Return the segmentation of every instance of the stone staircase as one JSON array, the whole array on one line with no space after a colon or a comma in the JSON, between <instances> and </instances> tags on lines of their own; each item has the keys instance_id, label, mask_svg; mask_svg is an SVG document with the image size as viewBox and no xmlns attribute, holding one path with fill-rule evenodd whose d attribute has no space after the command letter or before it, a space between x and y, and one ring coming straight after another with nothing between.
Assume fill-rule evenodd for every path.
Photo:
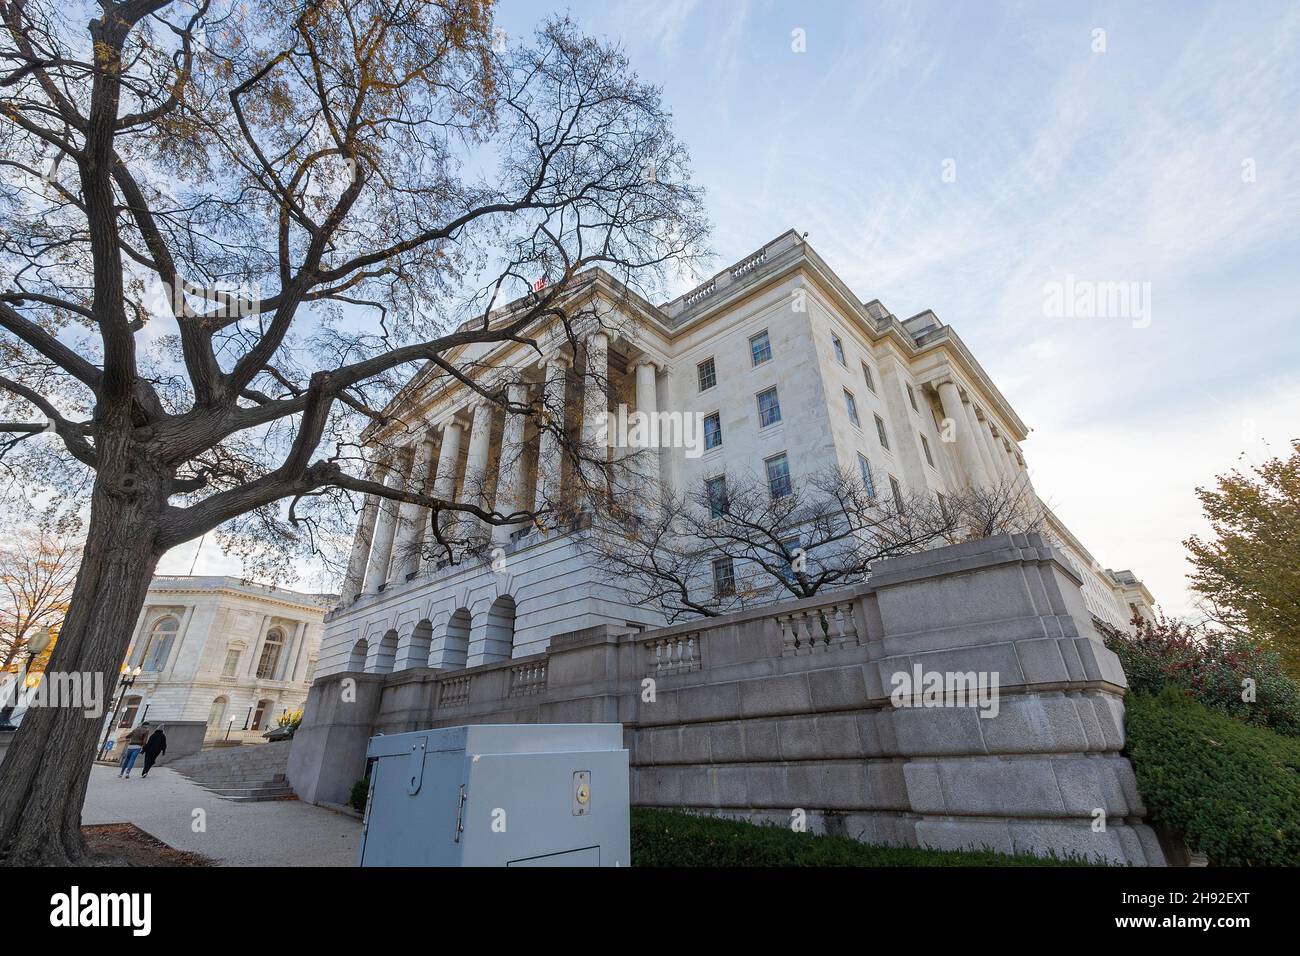
<instances>
[{"instance_id":1,"label":"stone staircase","mask_svg":"<svg viewBox=\"0 0 1300 956\"><path fill-rule=\"evenodd\" d=\"M274 743L206 749L198 753L179 758L165 766L188 777L214 794L234 802L250 802L280 799L293 796L287 777L287 766L291 741Z\"/></svg>"}]
</instances>

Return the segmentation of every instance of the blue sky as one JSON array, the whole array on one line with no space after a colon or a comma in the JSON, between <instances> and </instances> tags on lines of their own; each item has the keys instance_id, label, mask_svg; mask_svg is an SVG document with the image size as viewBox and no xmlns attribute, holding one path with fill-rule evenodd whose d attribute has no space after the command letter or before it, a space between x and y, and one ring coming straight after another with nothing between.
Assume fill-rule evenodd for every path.
<instances>
[{"instance_id":1,"label":"blue sky","mask_svg":"<svg viewBox=\"0 0 1300 956\"><path fill-rule=\"evenodd\" d=\"M688 0L574 2L562 9L534 0L500 0L496 22L515 37L552 11L567 9L588 32L620 39L641 77L662 86L708 199L719 266L734 261L791 226L799 229L862 299L879 298L900 317L931 308L962 337L1034 432L1024 445L1037 488L1104 565L1133 568L1169 611L1188 611L1182 538L1204 528L1192 489L1234 465L1261 461L1300 433L1300 26L1300 7L1278 3L1167 4L801 3ZM1048 318L1043 286L1068 274L1084 280L1150 283L1151 322L1144 327L1123 318ZM166 558L162 570L187 572L194 550L189 546ZM197 569L228 568L209 544ZM795 30L803 31L805 52L794 51Z\"/></svg>"}]
</instances>

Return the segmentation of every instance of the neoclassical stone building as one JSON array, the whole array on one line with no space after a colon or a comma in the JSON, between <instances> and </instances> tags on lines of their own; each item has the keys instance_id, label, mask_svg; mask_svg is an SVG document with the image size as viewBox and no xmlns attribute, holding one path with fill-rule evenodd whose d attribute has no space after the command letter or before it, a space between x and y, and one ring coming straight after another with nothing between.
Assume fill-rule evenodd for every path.
<instances>
[{"instance_id":1,"label":"neoclassical stone building","mask_svg":"<svg viewBox=\"0 0 1300 956\"><path fill-rule=\"evenodd\" d=\"M967 488L1012 483L1033 491L1022 445L1029 430L955 332L928 310L901 320L877 300L861 301L795 231L789 231L692 291L661 306L636 297L600 270L590 273L579 294L602 300L614 320L588 332L576 355L566 345L542 356L515 343L470 347L452 360L463 367L516 370L519 400L531 389L564 395L577 427L588 435L602 412L626 409L690 414L703 423L704 447L698 456L680 447L661 447L648 477L685 489L746 468L766 480L775 495L797 475L836 466L862 474L880 494L958 494ZM322 676L344 671L390 672L414 667L461 668L536 654L556 635L602 626L643 631L665 623L659 608L637 603L607 577L567 530L497 529L500 562L432 563L416 553L428 519L417 506L370 499L361 514L339 607L327 614L317 671ZM468 389L426 369L412 380L388 409L411 437L391 462L390 481L411 480L444 497L471 488L500 511L551 500L567 478L552 444L519 416L506 415ZM1130 572L1107 572L1050 510L1044 532L1080 578L1087 610L1104 621L1122 625L1137 611L1148 613L1150 596Z\"/></svg>"},{"instance_id":2,"label":"neoclassical stone building","mask_svg":"<svg viewBox=\"0 0 1300 956\"><path fill-rule=\"evenodd\" d=\"M115 732L143 722L207 721L206 737L257 742L282 714L299 709L315 676L324 613L336 596L307 594L220 576L159 576L153 580L125 662L128 668L142 670L125 696L115 724Z\"/></svg>"}]
</instances>

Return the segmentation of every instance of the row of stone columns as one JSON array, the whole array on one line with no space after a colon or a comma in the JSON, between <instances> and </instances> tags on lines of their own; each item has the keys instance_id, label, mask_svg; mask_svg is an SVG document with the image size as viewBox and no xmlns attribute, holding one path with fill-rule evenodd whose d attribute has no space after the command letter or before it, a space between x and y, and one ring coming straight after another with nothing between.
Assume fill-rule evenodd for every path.
<instances>
[{"instance_id":1,"label":"row of stone columns","mask_svg":"<svg viewBox=\"0 0 1300 956\"><path fill-rule=\"evenodd\" d=\"M1000 483L1028 482L1027 471L1018 451L1013 451L1004 438L995 434L992 423L968 398L964 397L953 379L945 378L934 383L944 415L953 422L959 462L965 479L970 487L991 487Z\"/></svg>"},{"instance_id":2,"label":"row of stone columns","mask_svg":"<svg viewBox=\"0 0 1300 956\"><path fill-rule=\"evenodd\" d=\"M537 482L532 500L526 500L527 472L525 450L527 415L510 408L505 413L498 461L495 505L486 493L489 475L493 403L481 398L468 406L471 416L465 466L460 488L459 500L504 514L541 510L558 505L561 494L562 455L556 431L566 427L562 410L538 435ZM372 495L365 500L357 526L341 596L345 605L362 593L376 593L386 582L400 582L423 568L418 556L431 552L429 510L411 502L402 503ZM432 474L432 496L451 501L456 489L456 470L465 436L463 423L455 414L442 425L441 448L426 434L412 447L402 450L393 461L377 466L376 477L389 487L427 488ZM608 336L599 330L585 338L586 366L583 377L581 435L586 454L599 455L598 449L608 449ZM565 407L570 358L558 351L541 361L543 400L549 415ZM636 410L647 413L657 412L656 363L646 358L636 365ZM508 386L508 402L517 409L527 404L527 385L518 383ZM520 525L498 525L493 532L493 542L503 545Z\"/></svg>"}]
</instances>

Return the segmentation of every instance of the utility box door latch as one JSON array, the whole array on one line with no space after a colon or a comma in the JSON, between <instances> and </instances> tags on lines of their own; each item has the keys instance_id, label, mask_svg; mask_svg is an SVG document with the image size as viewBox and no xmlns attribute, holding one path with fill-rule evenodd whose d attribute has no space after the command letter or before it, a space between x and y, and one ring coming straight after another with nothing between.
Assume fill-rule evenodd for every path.
<instances>
[{"instance_id":1,"label":"utility box door latch","mask_svg":"<svg viewBox=\"0 0 1300 956\"><path fill-rule=\"evenodd\" d=\"M411 745L411 750L408 760L408 770L407 789L408 795L415 795L421 789L427 743L427 737L419 737Z\"/></svg>"},{"instance_id":2,"label":"utility box door latch","mask_svg":"<svg viewBox=\"0 0 1300 956\"><path fill-rule=\"evenodd\" d=\"M591 800L591 771L578 771L573 774L573 804L572 815L577 816L589 815Z\"/></svg>"}]
</instances>

